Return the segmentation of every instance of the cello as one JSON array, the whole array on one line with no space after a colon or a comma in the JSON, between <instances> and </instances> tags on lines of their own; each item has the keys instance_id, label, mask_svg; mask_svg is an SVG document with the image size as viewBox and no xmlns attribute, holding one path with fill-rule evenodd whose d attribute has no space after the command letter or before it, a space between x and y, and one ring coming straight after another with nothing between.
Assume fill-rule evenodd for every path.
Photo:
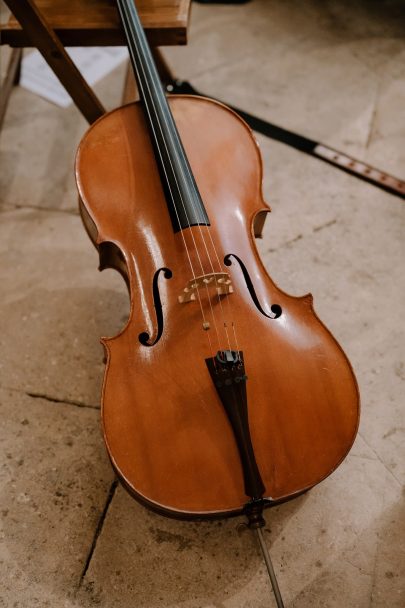
<instances>
[{"instance_id":1,"label":"cello","mask_svg":"<svg viewBox=\"0 0 405 608\"><path fill-rule=\"evenodd\" d=\"M260 235L269 209L262 196L262 162L258 146L249 127L229 108L210 99L185 95L165 95L133 0L117 0L141 100L109 112L92 125L80 143L75 163L82 221L100 256L100 269L115 268L125 279L130 297L130 315L124 328L116 337L101 339L107 356L102 395L102 424L108 455L122 485L142 504L164 515L186 519L211 519L246 514L249 527L256 530L279 608L284 606L262 532L265 509L302 494L332 473L348 453L357 433L359 418L359 394L353 370L341 347L314 312L311 295L295 298L281 291L266 272L253 240Z\"/></svg>"}]
</instances>

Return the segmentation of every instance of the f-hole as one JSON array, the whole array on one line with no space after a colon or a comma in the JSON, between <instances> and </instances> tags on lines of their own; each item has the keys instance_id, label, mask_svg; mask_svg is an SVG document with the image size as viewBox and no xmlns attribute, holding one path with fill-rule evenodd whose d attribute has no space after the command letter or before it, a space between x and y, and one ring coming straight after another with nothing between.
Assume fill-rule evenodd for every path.
<instances>
[{"instance_id":1,"label":"f-hole","mask_svg":"<svg viewBox=\"0 0 405 608\"><path fill-rule=\"evenodd\" d=\"M276 304L271 305L270 309L273 314L269 314L264 311L259 301L249 274L245 266L239 257L234 254L227 254L224 258L224 264L227 266L231 266L232 262L231 258L233 257L238 263L242 271L246 284L247 288L256 307L262 315L270 319L276 319L280 317L282 313L282 309L280 305Z\"/></svg>"},{"instance_id":2,"label":"f-hole","mask_svg":"<svg viewBox=\"0 0 405 608\"><path fill-rule=\"evenodd\" d=\"M160 273L163 272L165 279L170 279L172 276L172 271L166 267L162 267L155 272L153 279L153 293L154 305L156 313L157 330L155 339L152 342L149 332L144 332L140 333L138 337L139 341L142 345L150 347L155 345L160 339L162 335L164 323L163 322L163 313L159 290L158 281Z\"/></svg>"}]
</instances>

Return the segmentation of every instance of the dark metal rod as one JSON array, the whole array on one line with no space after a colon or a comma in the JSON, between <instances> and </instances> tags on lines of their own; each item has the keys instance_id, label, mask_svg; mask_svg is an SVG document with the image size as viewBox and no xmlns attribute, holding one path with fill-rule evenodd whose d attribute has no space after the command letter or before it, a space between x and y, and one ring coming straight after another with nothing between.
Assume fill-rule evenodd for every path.
<instances>
[{"instance_id":1,"label":"dark metal rod","mask_svg":"<svg viewBox=\"0 0 405 608\"><path fill-rule=\"evenodd\" d=\"M263 535L262 528L258 527L254 529L256 530L263 557L265 562L271 583L274 594L278 608L284 608L284 605L276 577L268 549Z\"/></svg>"}]
</instances>

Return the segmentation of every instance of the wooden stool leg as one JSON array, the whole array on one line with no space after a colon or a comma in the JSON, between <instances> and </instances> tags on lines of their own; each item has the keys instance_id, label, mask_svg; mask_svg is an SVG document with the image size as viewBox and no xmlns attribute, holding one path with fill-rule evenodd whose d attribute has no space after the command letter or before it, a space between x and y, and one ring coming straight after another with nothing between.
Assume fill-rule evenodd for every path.
<instances>
[{"instance_id":1,"label":"wooden stool leg","mask_svg":"<svg viewBox=\"0 0 405 608\"><path fill-rule=\"evenodd\" d=\"M22 65L23 52L23 48L17 48L12 51L16 51L17 59L16 67L15 72L13 79L13 83L16 87L20 82Z\"/></svg>"},{"instance_id":2,"label":"wooden stool leg","mask_svg":"<svg viewBox=\"0 0 405 608\"><path fill-rule=\"evenodd\" d=\"M105 112L104 108L67 53L59 39L54 32L48 25L32 0L4 0L22 27L29 36L33 46L39 50L89 123L93 122Z\"/></svg>"},{"instance_id":3,"label":"wooden stool leg","mask_svg":"<svg viewBox=\"0 0 405 608\"><path fill-rule=\"evenodd\" d=\"M136 83L131 62L130 59L128 62L122 98L122 103L125 104L139 99ZM157 47L151 47L152 52L161 81L164 86L174 81L174 77L166 61Z\"/></svg>"},{"instance_id":4,"label":"wooden stool leg","mask_svg":"<svg viewBox=\"0 0 405 608\"><path fill-rule=\"evenodd\" d=\"M159 75L163 85L171 84L176 79L166 61L161 52L159 48L155 47L151 48L156 65Z\"/></svg>"},{"instance_id":5,"label":"wooden stool leg","mask_svg":"<svg viewBox=\"0 0 405 608\"><path fill-rule=\"evenodd\" d=\"M13 85L18 83L22 54L22 49L12 49L5 77L1 88L0 97L0 130L2 125Z\"/></svg>"},{"instance_id":6,"label":"wooden stool leg","mask_svg":"<svg viewBox=\"0 0 405 608\"><path fill-rule=\"evenodd\" d=\"M122 96L122 104L127 104L134 101L138 100L139 98L137 87L133 70L132 65L130 60L128 60L123 91Z\"/></svg>"}]
</instances>

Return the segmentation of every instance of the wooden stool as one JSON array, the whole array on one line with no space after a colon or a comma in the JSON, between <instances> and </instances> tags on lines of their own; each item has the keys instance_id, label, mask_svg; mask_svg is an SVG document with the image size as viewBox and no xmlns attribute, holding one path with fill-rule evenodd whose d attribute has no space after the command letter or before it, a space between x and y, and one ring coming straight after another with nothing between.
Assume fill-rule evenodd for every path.
<instances>
[{"instance_id":1,"label":"wooden stool","mask_svg":"<svg viewBox=\"0 0 405 608\"><path fill-rule=\"evenodd\" d=\"M0 104L0 125L5 112L12 86L18 79L22 51L22 47L37 47L89 123L93 122L105 112L104 108L66 52L64 46L125 46L126 42L114 0L34 0L4 0L13 14L5 25L0 25L0 43L10 45L13 49L3 86ZM135 0L150 46L187 44L187 28L191 0Z\"/></svg>"}]
</instances>

